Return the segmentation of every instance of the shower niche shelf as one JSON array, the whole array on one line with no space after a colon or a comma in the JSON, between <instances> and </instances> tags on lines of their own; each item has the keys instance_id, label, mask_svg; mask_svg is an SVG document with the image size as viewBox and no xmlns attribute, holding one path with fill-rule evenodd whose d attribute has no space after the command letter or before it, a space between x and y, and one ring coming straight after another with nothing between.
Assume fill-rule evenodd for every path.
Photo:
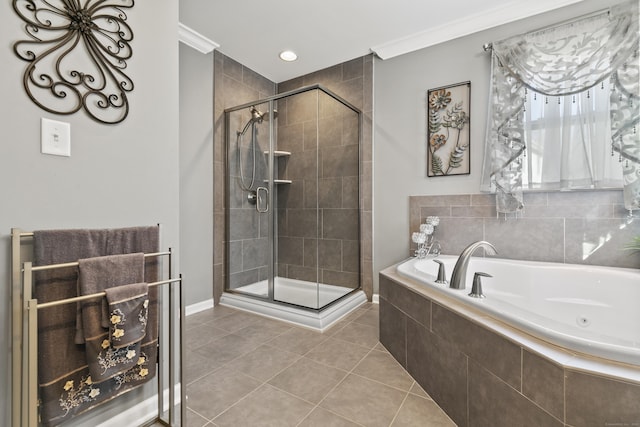
<instances>
[{"instance_id":1,"label":"shower niche shelf","mask_svg":"<svg viewBox=\"0 0 640 427\"><path fill-rule=\"evenodd\" d=\"M274 157L287 157L291 156L291 152L285 151L281 151L278 150L274 151ZM269 151L264 151L264 154L267 155L269 154Z\"/></svg>"},{"instance_id":2,"label":"shower niche shelf","mask_svg":"<svg viewBox=\"0 0 640 427\"><path fill-rule=\"evenodd\" d=\"M291 156L291 152L287 151L277 150L273 150L273 154L275 158L287 158ZM291 184L293 180L281 179L274 179L273 182L277 185L287 184ZM264 151L264 155L269 155L269 151ZM268 182L268 180L264 180L264 182Z\"/></svg>"}]
</instances>

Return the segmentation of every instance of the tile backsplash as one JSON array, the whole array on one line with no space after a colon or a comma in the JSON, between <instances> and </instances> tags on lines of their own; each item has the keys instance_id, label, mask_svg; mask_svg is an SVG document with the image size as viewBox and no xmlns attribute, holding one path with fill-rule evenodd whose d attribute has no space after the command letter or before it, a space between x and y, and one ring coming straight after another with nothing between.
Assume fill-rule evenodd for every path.
<instances>
[{"instance_id":1,"label":"tile backsplash","mask_svg":"<svg viewBox=\"0 0 640 427\"><path fill-rule=\"evenodd\" d=\"M441 220L434 237L442 244L442 253L458 255L468 244L478 240L486 240L494 244L502 258L636 268L640 268L640 253L623 249L634 237L640 235L640 214L636 211L633 217L624 209L621 190L546 192L525 193L524 201L525 207L524 212L508 217L496 215L494 194L477 194L430 196L410 196L410 236L428 216L439 216ZM415 248L412 242L411 251Z\"/></svg>"}]
</instances>

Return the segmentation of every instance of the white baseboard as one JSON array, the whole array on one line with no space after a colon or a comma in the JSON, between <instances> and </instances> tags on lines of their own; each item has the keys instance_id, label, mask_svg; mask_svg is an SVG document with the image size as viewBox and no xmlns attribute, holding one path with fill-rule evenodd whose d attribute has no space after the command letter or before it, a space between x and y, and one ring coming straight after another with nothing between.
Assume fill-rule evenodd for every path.
<instances>
[{"instance_id":1,"label":"white baseboard","mask_svg":"<svg viewBox=\"0 0 640 427\"><path fill-rule=\"evenodd\" d=\"M212 299L207 299L209 300L202 301L185 307L185 316L188 316L214 307L214 300Z\"/></svg>"},{"instance_id":2,"label":"white baseboard","mask_svg":"<svg viewBox=\"0 0 640 427\"><path fill-rule=\"evenodd\" d=\"M377 304L379 304L379 294L373 294L372 297L372 303Z\"/></svg>"}]
</instances>

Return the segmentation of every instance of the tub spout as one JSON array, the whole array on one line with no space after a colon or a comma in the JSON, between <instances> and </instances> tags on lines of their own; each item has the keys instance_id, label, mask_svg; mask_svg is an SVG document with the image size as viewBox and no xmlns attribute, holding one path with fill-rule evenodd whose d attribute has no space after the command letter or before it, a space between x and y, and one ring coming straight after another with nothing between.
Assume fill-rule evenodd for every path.
<instances>
[{"instance_id":1,"label":"tub spout","mask_svg":"<svg viewBox=\"0 0 640 427\"><path fill-rule=\"evenodd\" d=\"M450 288L459 289L465 289L466 283L467 268L472 254L480 247L484 248L487 253L491 255L496 255L498 250L490 243L486 241L478 241L471 244L464 249L460 255L454 267L450 282Z\"/></svg>"}]
</instances>

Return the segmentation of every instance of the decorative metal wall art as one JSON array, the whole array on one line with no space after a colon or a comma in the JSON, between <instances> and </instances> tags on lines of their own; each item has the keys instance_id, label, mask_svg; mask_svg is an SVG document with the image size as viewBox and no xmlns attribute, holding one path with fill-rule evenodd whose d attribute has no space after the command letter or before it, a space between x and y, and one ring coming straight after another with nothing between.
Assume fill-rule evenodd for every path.
<instances>
[{"instance_id":1,"label":"decorative metal wall art","mask_svg":"<svg viewBox=\"0 0 640 427\"><path fill-rule=\"evenodd\" d=\"M13 47L18 57L29 63L23 75L24 88L34 103L48 112L66 115L72 114L83 108L92 119L102 123L113 124L121 122L127 117L129 110L127 94L133 90L133 81L124 72L132 55L131 42L134 34L126 22L127 16L123 9L134 7L134 0L13 0L13 9L25 23L25 30L30 38L16 42Z\"/></svg>"},{"instance_id":2,"label":"decorative metal wall art","mask_svg":"<svg viewBox=\"0 0 640 427\"><path fill-rule=\"evenodd\" d=\"M470 81L457 84L428 90L427 97L427 121L428 125L427 140L427 173L428 177L470 174Z\"/></svg>"}]
</instances>

